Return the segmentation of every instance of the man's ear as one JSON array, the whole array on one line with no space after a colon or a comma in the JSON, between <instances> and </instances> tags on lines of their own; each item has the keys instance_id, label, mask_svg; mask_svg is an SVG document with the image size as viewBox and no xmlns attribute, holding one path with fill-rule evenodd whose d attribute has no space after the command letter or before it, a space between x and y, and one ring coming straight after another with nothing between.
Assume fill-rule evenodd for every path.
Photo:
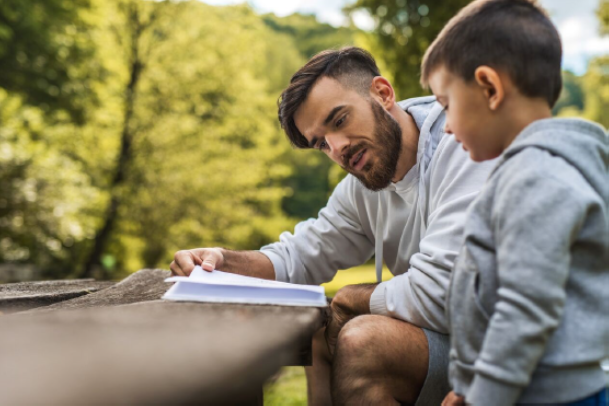
<instances>
[{"instance_id":1,"label":"man's ear","mask_svg":"<svg viewBox=\"0 0 609 406\"><path fill-rule=\"evenodd\" d=\"M390 82L385 78L381 76L377 76L373 78L371 83L370 90L371 96L379 101L380 104L387 110L391 109L395 103L395 95L394 90Z\"/></svg>"},{"instance_id":2,"label":"man's ear","mask_svg":"<svg viewBox=\"0 0 609 406\"><path fill-rule=\"evenodd\" d=\"M505 97L505 87L501 77L495 69L487 66L480 66L475 70L474 77L477 84L483 91L490 110L495 111L502 103Z\"/></svg>"}]
</instances>

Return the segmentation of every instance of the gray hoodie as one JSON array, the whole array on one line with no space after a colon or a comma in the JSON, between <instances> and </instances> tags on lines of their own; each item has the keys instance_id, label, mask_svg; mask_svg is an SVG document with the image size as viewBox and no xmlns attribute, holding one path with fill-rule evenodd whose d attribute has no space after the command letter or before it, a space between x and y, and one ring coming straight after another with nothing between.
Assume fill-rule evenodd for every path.
<instances>
[{"instance_id":1,"label":"gray hoodie","mask_svg":"<svg viewBox=\"0 0 609 406\"><path fill-rule=\"evenodd\" d=\"M466 396L466 401L475 404L509 405L515 402L566 402L582 398L602 389L607 384L599 362L609 354L609 216L608 138L604 129L596 124L576 119L546 119L534 122L521 133L504 153L483 190L469 209L465 230L465 243L457 260L449 291L447 311L451 333L450 380L455 392Z\"/></svg>"},{"instance_id":2,"label":"gray hoodie","mask_svg":"<svg viewBox=\"0 0 609 406\"><path fill-rule=\"evenodd\" d=\"M360 265L376 253L377 267L382 257L395 278L377 285L370 302L371 312L408 321L418 326L446 334L447 328L444 306L451 271L462 241L466 209L478 194L493 167L493 162L478 164L473 162L452 135L443 132L445 116L442 106L436 102L434 97L422 97L399 102L400 107L411 115L420 131L416 165L399 181L378 192L369 191L355 177L348 175L335 189L326 207L319 212L318 218L305 221L297 225L294 233L285 232L280 237L280 241L261 248L261 252L269 257L273 264L277 280L302 284L319 284L332 280L338 270Z\"/></svg>"}]
</instances>

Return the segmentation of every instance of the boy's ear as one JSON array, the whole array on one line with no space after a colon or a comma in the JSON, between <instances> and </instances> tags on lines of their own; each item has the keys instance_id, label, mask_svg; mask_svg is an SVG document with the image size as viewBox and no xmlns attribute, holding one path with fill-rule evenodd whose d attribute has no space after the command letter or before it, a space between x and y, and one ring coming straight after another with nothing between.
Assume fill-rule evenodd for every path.
<instances>
[{"instance_id":1,"label":"boy's ear","mask_svg":"<svg viewBox=\"0 0 609 406\"><path fill-rule=\"evenodd\" d=\"M489 109L493 111L499 107L505 96L505 88L500 76L497 71L490 67L486 66L480 66L475 70L474 77L475 81L482 89L487 100Z\"/></svg>"},{"instance_id":2,"label":"boy's ear","mask_svg":"<svg viewBox=\"0 0 609 406\"><path fill-rule=\"evenodd\" d=\"M395 103L395 95L394 90L390 82L385 78L381 76L377 76L373 78L371 83L370 90L371 96L377 99L385 109L389 110Z\"/></svg>"}]
</instances>

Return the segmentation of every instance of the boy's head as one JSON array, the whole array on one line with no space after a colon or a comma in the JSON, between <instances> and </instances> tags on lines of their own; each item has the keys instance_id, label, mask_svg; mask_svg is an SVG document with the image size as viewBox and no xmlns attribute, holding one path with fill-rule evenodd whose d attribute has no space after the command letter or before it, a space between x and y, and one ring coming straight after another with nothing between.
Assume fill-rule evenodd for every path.
<instances>
[{"instance_id":1,"label":"boy's head","mask_svg":"<svg viewBox=\"0 0 609 406\"><path fill-rule=\"evenodd\" d=\"M533 0L477 0L468 5L452 18L428 49L423 59L421 83L435 92L439 102L447 107L447 130L454 133L475 160L491 159L499 155L529 122L548 114L558 97L562 87L561 74L561 43L558 33L546 14Z\"/></svg>"},{"instance_id":2,"label":"boy's head","mask_svg":"<svg viewBox=\"0 0 609 406\"><path fill-rule=\"evenodd\" d=\"M299 148L316 148L323 152L362 182L368 189L379 190L387 186L395 178L402 147L402 130L392 113L396 108L394 92L389 82L381 76L373 57L361 48L349 47L338 50L327 50L316 55L294 74L289 85L283 92L279 100L278 116L282 127L293 145Z\"/></svg>"}]
</instances>

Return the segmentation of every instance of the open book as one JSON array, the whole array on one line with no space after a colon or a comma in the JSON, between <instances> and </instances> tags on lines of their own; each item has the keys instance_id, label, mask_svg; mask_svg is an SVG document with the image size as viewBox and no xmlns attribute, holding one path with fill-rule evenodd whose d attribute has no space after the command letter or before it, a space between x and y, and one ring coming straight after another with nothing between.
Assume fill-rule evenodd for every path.
<instances>
[{"instance_id":1,"label":"open book","mask_svg":"<svg viewBox=\"0 0 609 406\"><path fill-rule=\"evenodd\" d=\"M268 304L288 306L327 306L324 287L319 286L299 285L238 275L215 270L211 272L205 271L198 265L187 278L178 276L167 278L165 282L176 282L165 294L162 299L171 300L228 303Z\"/></svg>"}]
</instances>

